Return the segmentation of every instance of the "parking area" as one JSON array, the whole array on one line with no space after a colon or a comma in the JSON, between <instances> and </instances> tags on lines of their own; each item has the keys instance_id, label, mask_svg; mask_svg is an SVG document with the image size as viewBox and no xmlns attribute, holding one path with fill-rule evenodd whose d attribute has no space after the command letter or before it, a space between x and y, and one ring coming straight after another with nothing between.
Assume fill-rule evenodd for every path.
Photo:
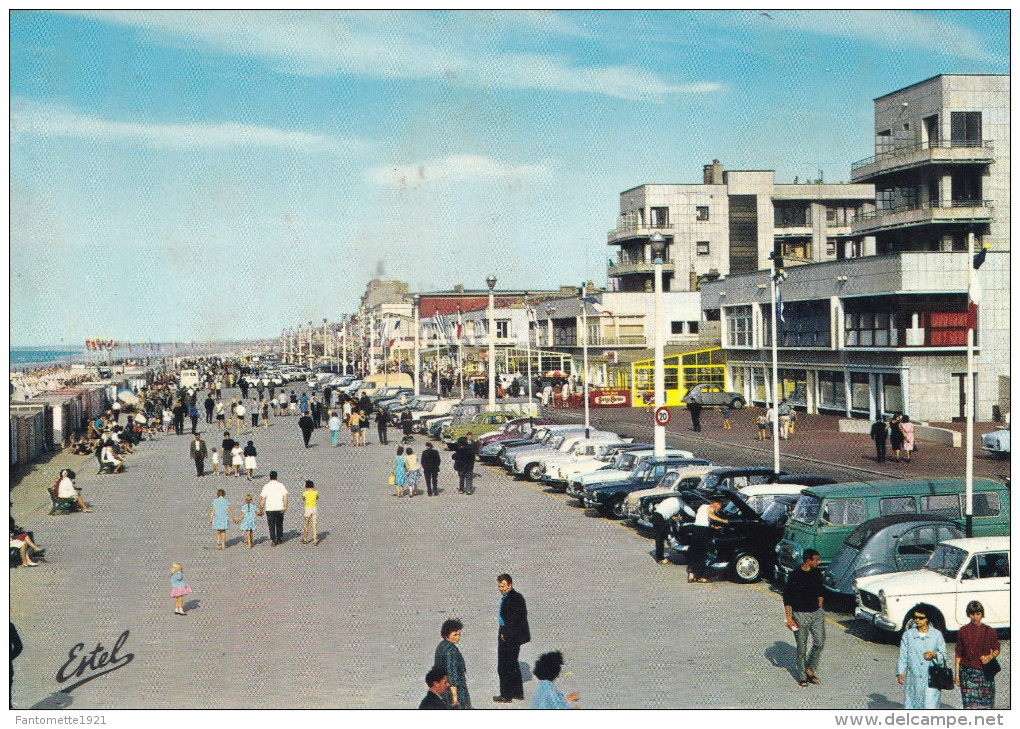
<instances>
[{"instance_id":1,"label":"parking area","mask_svg":"<svg viewBox=\"0 0 1020 729\"><path fill-rule=\"evenodd\" d=\"M895 681L896 647L878 642L847 614L831 613L817 687L797 686L794 639L784 624L781 599L767 582L687 584L683 566L656 564L650 536L568 504L566 497L479 464L474 496L458 495L448 451L442 449L441 496L395 499L386 482L396 445L378 446L372 430L367 448L330 447L326 429L315 431L312 448L303 448L295 418L279 418L250 437L259 449L258 481L196 476L187 455L190 436L163 436L140 447L121 476L95 476L92 459L73 460L92 513L48 517L40 500L43 486L52 485L62 461L55 459L24 478L12 492L15 515L48 550L45 566L11 571L12 620L21 632L26 652L15 662L14 706L21 708L414 708L420 699L443 619L459 617L465 624L461 645L475 708L522 709L528 702L496 706L497 574L508 571L527 600L532 638L520 655L529 666L544 650L561 650L567 658L559 688L580 693L581 708L759 708L878 709L902 707L902 689ZM208 518L216 488L224 488L234 510L247 492L257 496L272 468L291 492L283 546L270 547L264 520L259 519L254 549L246 550L236 527L230 527L227 551L216 551ZM67 680L69 653L77 644L108 649L128 630L119 654L133 657L111 672L91 671ZM301 545L299 492L305 479L314 479L319 492L320 546ZM179 561L193 594L186 598L187 617L173 616L168 572ZM996 706L1009 707L1009 641L1004 639ZM960 708L959 694L946 692L944 706ZM536 681L526 671L525 693L529 702ZM64 689L93 674L94 678L64 694ZM703 445L690 449L720 461ZM204 433L210 445L220 440L215 430Z\"/></svg>"}]
</instances>

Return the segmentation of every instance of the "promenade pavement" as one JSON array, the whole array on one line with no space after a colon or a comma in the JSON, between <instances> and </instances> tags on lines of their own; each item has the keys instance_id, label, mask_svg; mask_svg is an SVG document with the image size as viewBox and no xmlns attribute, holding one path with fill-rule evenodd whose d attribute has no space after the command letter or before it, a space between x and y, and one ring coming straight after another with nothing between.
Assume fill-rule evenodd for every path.
<instances>
[{"instance_id":1,"label":"promenade pavement","mask_svg":"<svg viewBox=\"0 0 1020 729\"><path fill-rule=\"evenodd\" d=\"M466 625L461 643L474 707L518 710L529 702L535 683L525 666L525 702L496 707L490 700L496 691L497 573L510 572L528 604L533 640L520 654L528 666L544 650L562 649L567 661L559 687L580 693L582 708L895 708L902 705L902 690L893 679L896 647L861 638L859 625L844 615L831 614L820 685L802 690L794 681L795 651L778 596L767 583L688 585L682 567L657 565L648 536L566 504L566 498L481 466L475 496L457 495L448 452L444 451L440 498L396 499L385 482L396 445L360 447L329 448L326 429L315 431L312 449L302 447L296 417L271 419L271 427L246 435L259 447L258 481L196 475L187 454L190 436L161 435L139 447L121 476L96 476L94 458L60 455L25 474L12 491L15 515L48 551L45 565L11 571L11 618L20 630L26 650L16 662L13 701L17 708L414 708L420 699L443 619L458 616ZM248 491L256 497L272 468L291 491L283 545L271 548L264 519L258 519L255 549L245 550L241 531L231 526L227 551L216 551L208 513L217 488L224 487L235 512ZM93 513L49 517L44 489L70 463ZM320 546L300 544L301 489L305 478L313 478L320 493ZM99 642L107 652L127 630L116 664L68 677L79 665L68 656L80 642L87 656ZM185 599L187 617L174 616L169 591L170 564L179 561L193 593ZM1009 706L1009 640L1005 640L997 705ZM222 439L213 426L200 426L210 446ZM946 692L945 705L959 707L959 695Z\"/></svg>"}]
</instances>

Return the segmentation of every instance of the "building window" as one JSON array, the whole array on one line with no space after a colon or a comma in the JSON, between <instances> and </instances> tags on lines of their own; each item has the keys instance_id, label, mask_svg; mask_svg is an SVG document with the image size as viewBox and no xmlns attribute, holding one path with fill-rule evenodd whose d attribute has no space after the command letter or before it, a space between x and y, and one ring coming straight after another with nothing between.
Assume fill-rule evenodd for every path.
<instances>
[{"instance_id":1,"label":"building window","mask_svg":"<svg viewBox=\"0 0 1020 729\"><path fill-rule=\"evenodd\" d=\"M699 321L687 321L687 329L689 334L694 335L699 333Z\"/></svg>"},{"instance_id":2,"label":"building window","mask_svg":"<svg viewBox=\"0 0 1020 729\"><path fill-rule=\"evenodd\" d=\"M696 220L701 221L705 221L709 220L709 206L696 206Z\"/></svg>"},{"instance_id":3,"label":"building window","mask_svg":"<svg viewBox=\"0 0 1020 729\"><path fill-rule=\"evenodd\" d=\"M826 221L829 223L835 223L836 221L837 212L835 208L826 208Z\"/></svg>"},{"instance_id":4,"label":"building window","mask_svg":"<svg viewBox=\"0 0 1020 729\"><path fill-rule=\"evenodd\" d=\"M650 218L651 228L669 228L669 220L668 207L652 207L650 210Z\"/></svg>"},{"instance_id":5,"label":"building window","mask_svg":"<svg viewBox=\"0 0 1020 729\"><path fill-rule=\"evenodd\" d=\"M696 244L696 249L697 255L710 255L710 241L698 241Z\"/></svg>"},{"instance_id":6,"label":"building window","mask_svg":"<svg viewBox=\"0 0 1020 729\"><path fill-rule=\"evenodd\" d=\"M830 309L828 301L797 301L784 303L782 314L784 321L777 321L779 332L778 347L830 347ZM763 308L764 346L771 346L771 315L768 303Z\"/></svg>"},{"instance_id":7,"label":"building window","mask_svg":"<svg viewBox=\"0 0 1020 729\"><path fill-rule=\"evenodd\" d=\"M884 153L892 151L893 147L891 130L885 130L877 133L875 143L876 155L880 155Z\"/></svg>"},{"instance_id":8,"label":"building window","mask_svg":"<svg viewBox=\"0 0 1020 729\"><path fill-rule=\"evenodd\" d=\"M826 244L826 256L829 258L835 258L837 254L836 243L835 239L827 239Z\"/></svg>"},{"instance_id":9,"label":"building window","mask_svg":"<svg viewBox=\"0 0 1020 729\"><path fill-rule=\"evenodd\" d=\"M671 321L671 334L676 335L681 335L684 333L683 322L681 321Z\"/></svg>"},{"instance_id":10,"label":"building window","mask_svg":"<svg viewBox=\"0 0 1020 729\"><path fill-rule=\"evenodd\" d=\"M951 146L980 146L982 137L981 122L981 112L951 112Z\"/></svg>"},{"instance_id":11,"label":"building window","mask_svg":"<svg viewBox=\"0 0 1020 729\"><path fill-rule=\"evenodd\" d=\"M509 320L495 320L495 335L497 339L504 339L509 338L510 322Z\"/></svg>"},{"instance_id":12,"label":"building window","mask_svg":"<svg viewBox=\"0 0 1020 729\"><path fill-rule=\"evenodd\" d=\"M887 311L861 311L857 312L845 312L846 347L881 347L898 346L898 333L895 322L895 314Z\"/></svg>"},{"instance_id":13,"label":"building window","mask_svg":"<svg viewBox=\"0 0 1020 729\"><path fill-rule=\"evenodd\" d=\"M846 394L844 374L842 371L818 371L819 407L844 411L846 407Z\"/></svg>"},{"instance_id":14,"label":"building window","mask_svg":"<svg viewBox=\"0 0 1020 729\"><path fill-rule=\"evenodd\" d=\"M811 219L809 206L804 204L786 203L788 204L777 204L774 208L774 214L775 218L774 225L779 228L794 227L805 227L811 225Z\"/></svg>"},{"instance_id":15,"label":"building window","mask_svg":"<svg viewBox=\"0 0 1020 729\"><path fill-rule=\"evenodd\" d=\"M726 309L727 327L727 345L731 347L751 347L752 335L752 307L748 305L731 307Z\"/></svg>"}]
</instances>

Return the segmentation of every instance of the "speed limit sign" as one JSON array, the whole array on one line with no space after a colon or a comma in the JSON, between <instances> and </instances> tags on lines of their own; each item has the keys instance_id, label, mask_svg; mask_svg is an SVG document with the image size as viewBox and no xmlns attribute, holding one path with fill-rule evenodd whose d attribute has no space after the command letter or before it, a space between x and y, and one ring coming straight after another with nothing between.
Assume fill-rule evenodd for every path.
<instances>
[{"instance_id":1,"label":"speed limit sign","mask_svg":"<svg viewBox=\"0 0 1020 729\"><path fill-rule=\"evenodd\" d=\"M659 406L654 412L654 418L657 424L661 426L667 426L671 420L671 411L665 406Z\"/></svg>"}]
</instances>

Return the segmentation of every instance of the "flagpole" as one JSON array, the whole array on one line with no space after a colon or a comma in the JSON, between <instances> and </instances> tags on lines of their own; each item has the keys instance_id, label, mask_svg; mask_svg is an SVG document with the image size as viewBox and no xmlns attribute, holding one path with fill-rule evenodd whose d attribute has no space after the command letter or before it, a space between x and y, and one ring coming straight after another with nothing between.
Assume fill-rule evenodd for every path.
<instances>
[{"instance_id":1,"label":"flagpole","mask_svg":"<svg viewBox=\"0 0 1020 729\"><path fill-rule=\"evenodd\" d=\"M770 281L771 299L771 327L772 373L773 445L773 460L774 472L777 476L780 472L779 459L779 437L780 433L778 422L778 340L776 306L777 283L776 262L773 256L770 261L771 269Z\"/></svg>"},{"instance_id":2,"label":"flagpole","mask_svg":"<svg viewBox=\"0 0 1020 729\"><path fill-rule=\"evenodd\" d=\"M527 368L528 388L529 408L533 401L532 384L531 351L530 342L531 344L531 312L530 305L527 299L527 294L525 294L526 330L526 346Z\"/></svg>"}]
</instances>

